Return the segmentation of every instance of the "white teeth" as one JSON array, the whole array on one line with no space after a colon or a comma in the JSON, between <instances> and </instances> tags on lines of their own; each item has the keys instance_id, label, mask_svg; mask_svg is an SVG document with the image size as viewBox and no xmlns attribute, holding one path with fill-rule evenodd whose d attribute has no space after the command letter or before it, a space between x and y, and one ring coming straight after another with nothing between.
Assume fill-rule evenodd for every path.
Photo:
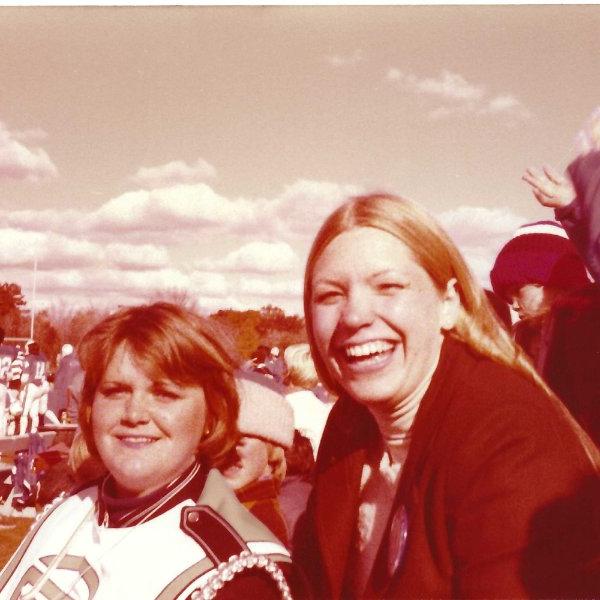
<instances>
[{"instance_id":1,"label":"white teeth","mask_svg":"<svg viewBox=\"0 0 600 600\"><path fill-rule=\"evenodd\" d=\"M382 340L377 340L358 345L346 347L346 354L350 357L364 357L385 352L393 348L393 344Z\"/></svg>"},{"instance_id":2,"label":"white teeth","mask_svg":"<svg viewBox=\"0 0 600 600\"><path fill-rule=\"evenodd\" d=\"M155 439L154 438L144 437L139 437L135 436L137 437L121 437L120 439L127 442L132 443L147 443L155 441Z\"/></svg>"}]
</instances>

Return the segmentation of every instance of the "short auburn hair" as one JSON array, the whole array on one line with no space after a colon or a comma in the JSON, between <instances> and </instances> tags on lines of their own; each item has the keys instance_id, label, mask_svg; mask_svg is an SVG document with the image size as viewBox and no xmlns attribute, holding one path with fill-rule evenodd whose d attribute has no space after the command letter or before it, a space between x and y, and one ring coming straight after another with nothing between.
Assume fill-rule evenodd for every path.
<instances>
[{"instance_id":1,"label":"short auburn hair","mask_svg":"<svg viewBox=\"0 0 600 600\"><path fill-rule=\"evenodd\" d=\"M149 377L166 379L183 386L201 386L204 392L206 404L205 430L196 455L211 464L215 463L235 445L238 435L236 426L240 404L233 372L239 365L226 334L217 324L180 306L164 302L124 308L103 319L84 336L78 347L78 355L85 374L81 397L79 422L85 444L91 456L101 460L93 439L92 406L99 385L110 362L118 349L125 346L137 365Z\"/></svg>"}]
</instances>

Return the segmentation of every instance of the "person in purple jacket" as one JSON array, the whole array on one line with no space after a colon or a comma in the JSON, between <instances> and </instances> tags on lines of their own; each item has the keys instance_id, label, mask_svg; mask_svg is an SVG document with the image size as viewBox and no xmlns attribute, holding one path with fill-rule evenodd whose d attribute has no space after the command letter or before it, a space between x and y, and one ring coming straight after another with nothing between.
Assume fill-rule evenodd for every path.
<instances>
[{"instance_id":1,"label":"person in purple jacket","mask_svg":"<svg viewBox=\"0 0 600 600\"><path fill-rule=\"evenodd\" d=\"M554 168L545 165L542 169L528 168L523 176L523 180L531 186L534 197L541 205L554 209L556 219L560 221L584 260L594 280L600 283L600 106L592 114L586 126L579 134L581 152L568 166L566 175L562 175Z\"/></svg>"}]
</instances>

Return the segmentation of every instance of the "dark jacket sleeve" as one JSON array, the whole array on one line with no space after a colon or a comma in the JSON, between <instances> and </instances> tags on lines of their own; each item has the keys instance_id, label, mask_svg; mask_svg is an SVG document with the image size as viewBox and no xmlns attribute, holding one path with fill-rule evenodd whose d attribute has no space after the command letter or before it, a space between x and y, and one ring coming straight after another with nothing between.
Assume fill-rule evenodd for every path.
<instances>
[{"instance_id":1,"label":"dark jacket sleeve","mask_svg":"<svg viewBox=\"0 0 600 600\"><path fill-rule=\"evenodd\" d=\"M555 216L562 224L584 260L586 265L596 282L600 283L600 150L579 157L569 165L568 172L575 188L576 196L572 203L565 207L555 210Z\"/></svg>"}]
</instances>

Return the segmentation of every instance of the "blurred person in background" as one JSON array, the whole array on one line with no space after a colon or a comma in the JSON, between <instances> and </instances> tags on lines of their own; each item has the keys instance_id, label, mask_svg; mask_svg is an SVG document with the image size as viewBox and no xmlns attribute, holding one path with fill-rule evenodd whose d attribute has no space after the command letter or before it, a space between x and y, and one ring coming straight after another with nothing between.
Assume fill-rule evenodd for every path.
<instances>
[{"instance_id":1,"label":"blurred person in background","mask_svg":"<svg viewBox=\"0 0 600 600\"><path fill-rule=\"evenodd\" d=\"M540 374L596 443L600 445L600 404L598 392L600 388L600 289L590 282L582 259L560 224L552 221L543 221L522 226L501 250L496 258L490 277L495 292L509 302L521 318L514 326L515 340L525 349Z\"/></svg>"},{"instance_id":2,"label":"blurred person in background","mask_svg":"<svg viewBox=\"0 0 600 600\"><path fill-rule=\"evenodd\" d=\"M47 359L45 355L40 349L39 344L30 339L26 345L23 369L21 376L21 388L19 396L19 400L22 407L19 424L19 434L23 435L27 432L29 422L31 423L29 429L31 433L37 432L41 415L43 417L47 410L47 399L50 386L47 380ZM53 421L58 422L55 416Z\"/></svg>"},{"instance_id":3,"label":"blurred person in background","mask_svg":"<svg viewBox=\"0 0 600 600\"><path fill-rule=\"evenodd\" d=\"M565 176L552 167L546 166L540 169L531 167L524 172L523 180L530 185L534 196L540 205L554 209L555 218L561 222L571 240L577 248L596 283L600 283L600 107L596 107L577 137L578 155L568 167Z\"/></svg>"},{"instance_id":4,"label":"blurred person in background","mask_svg":"<svg viewBox=\"0 0 600 600\"><path fill-rule=\"evenodd\" d=\"M7 429L9 418L9 413L10 397L8 393L9 374L11 365L17 355L17 351L14 345L4 344L5 333L4 329L0 328L0 437L7 435Z\"/></svg>"},{"instance_id":5,"label":"blurred person in background","mask_svg":"<svg viewBox=\"0 0 600 600\"><path fill-rule=\"evenodd\" d=\"M252 514L263 522L285 546L289 544L289 535L278 499L279 490L286 473L285 449L292 445L293 437L293 412L279 391L276 383L263 375L239 372L237 381L240 404L237 426L239 431L239 436L234 448L220 464L221 471L239 500Z\"/></svg>"},{"instance_id":6,"label":"blurred person in background","mask_svg":"<svg viewBox=\"0 0 600 600\"><path fill-rule=\"evenodd\" d=\"M77 422L77 414L78 402L73 402L73 398L69 398L69 390L70 388L77 398L77 389L83 381L83 372L76 353L72 345L68 343L64 343L58 356L58 366L54 378L53 384L48 396L48 407L55 415L60 416L65 410L68 417L68 421L73 423Z\"/></svg>"},{"instance_id":7,"label":"blurred person in background","mask_svg":"<svg viewBox=\"0 0 600 600\"><path fill-rule=\"evenodd\" d=\"M290 404L294 412L294 427L309 439L313 450L313 454L316 458L322 434L330 411L333 405L333 399L327 395L327 402L321 399L312 391L318 386L319 382L308 344L302 343L288 346L284 353L284 359L286 370L284 382L287 388L286 399Z\"/></svg>"},{"instance_id":8,"label":"blurred person in background","mask_svg":"<svg viewBox=\"0 0 600 600\"><path fill-rule=\"evenodd\" d=\"M290 539L293 540L297 522L301 514L305 511L309 495L312 489L312 479L315 462L313 454L313 448L309 438L305 436L299 431L295 429L293 445L285 450L286 467L286 475L281 484L279 495L279 501L282 513L286 521L287 529L290 533Z\"/></svg>"},{"instance_id":9,"label":"blurred person in background","mask_svg":"<svg viewBox=\"0 0 600 600\"><path fill-rule=\"evenodd\" d=\"M7 431L7 435L14 435L17 431L17 419L22 413L23 408L20 396L21 388L21 381L25 360L25 354L20 345L16 345L16 356L12 362L8 374L8 386L9 402Z\"/></svg>"}]
</instances>

